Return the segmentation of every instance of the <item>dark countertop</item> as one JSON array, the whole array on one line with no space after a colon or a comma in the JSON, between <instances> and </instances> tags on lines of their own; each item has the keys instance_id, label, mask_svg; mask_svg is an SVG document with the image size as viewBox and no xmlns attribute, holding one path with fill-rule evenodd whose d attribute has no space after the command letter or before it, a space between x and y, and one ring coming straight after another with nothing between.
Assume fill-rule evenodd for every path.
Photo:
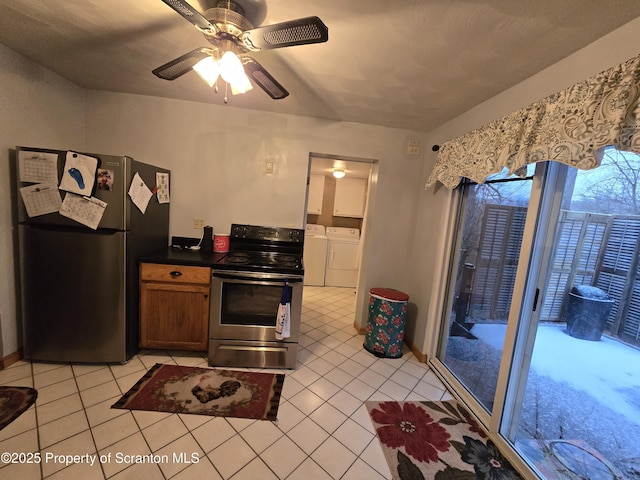
<instances>
[{"instance_id":1,"label":"dark countertop","mask_svg":"<svg viewBox=\"0 0 640 480\"><path fill-rule=\"evenodd\" d=\"M164 264L211 267L215 265L217 261L224 257L227 253L219 253L203 252L199 250L182 249L173 247L167 247L167 248L144 255L139 258L140 262Z\"/></svg>"},{"instance_id":2,"label":"dark countertop","mask_svg":"<svg viewBox=\"0 0 640 480\"><path fill-rule=\"evenodd\" d=\"M238 269L238 265L230 264L226 264L224 260L228 253L206 253L199 250L192 250L181 248L171 247L167 247L158 251L148 253L139 257L139 262L144 263L150 263L172 265L210 267L217 271L232 271ZM304 271L301 269L287 273L293 277L304 276ZM258 268L251 270L266 273L271 270ZM277 272L281 274L286 274L282 271Z\"/></svg>"}]
</instances>

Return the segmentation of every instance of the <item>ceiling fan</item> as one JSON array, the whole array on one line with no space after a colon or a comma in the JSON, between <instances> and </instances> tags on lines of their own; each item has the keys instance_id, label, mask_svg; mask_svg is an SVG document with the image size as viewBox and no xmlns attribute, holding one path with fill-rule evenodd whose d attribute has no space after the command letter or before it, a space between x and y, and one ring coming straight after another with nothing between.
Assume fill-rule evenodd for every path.
<instances>
[{"instance_id":1,"label":"ceiling fan","mask_svg":"<svg viewBox=\"0 0 640 480\"><path fill-rule=\"evenodd\" d=\"M231 88L233 94L244 93L252 87L249 77L273 99L283 99L290 94L264 67L246 53L292 46L326 42L328 38L328 29L318 17L312 16L255 28L247 18L241 5L232 0L220 0L211 8L201 14L184 0L162 0L204 34L210 46L195 49L153 70L157 77L173 81L193 69L211 86L217 90L217 80L220 76ZM225 84L225 103L227 103L226 88Z\"/></svg>"}]
</instances>

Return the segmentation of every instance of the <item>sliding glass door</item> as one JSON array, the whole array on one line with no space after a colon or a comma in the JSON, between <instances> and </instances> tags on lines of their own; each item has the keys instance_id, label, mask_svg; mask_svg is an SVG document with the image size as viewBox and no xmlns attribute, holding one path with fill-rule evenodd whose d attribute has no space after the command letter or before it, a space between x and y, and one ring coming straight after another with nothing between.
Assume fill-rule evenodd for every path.
<instances>
[{"instance_id":1,"label":"sliding glass door","mask_svg":"<svg viewBox=\"0 0 640 480\"><path fill-rule=\"evenodd\" d=\"M640 157L608 150L600 168L585 173L553 162L542 164L525 179L494 178L482 185L463 184L448 282L449 286L436 358L431 363L487 428L494 439L543 479L605 479L640 478L640 327Z\"/></svg>"},{"instance_id":2,"label":"sliding glass door","mask_svg":"<svg viewBox=\"0 0 640 480\"><path fill-rule=\"evenodd\" d=\"M514 357L516 364L508 386L512 396L508 397L502 431L520 454L545 478L596 479L640 478L640 352L637 348L640 335L640 283L638 265L640 260L640 193L636 189L640 175L640 156L608 150L599 169L580 171L564 166L554 165L545 185L549 200L540 209L545 238L538 241L545 246L539 258L538 278L535 282L539 293L538 307L521 327L518 339L528 354L520 360Z\"/></svg>"},{"instance_id":3,"label":"sliding glass door","mask_svg":"<svg viewBox=\"0 0 640 480\"><path fill-rule=\"evenodd\" d=\"M495 176L482 185L471 183L464 184L462 194L463 200L459 218L455 264L450 291L450 307L441 346L441 360L488 413L493 408L509 312L532 185L532 177L507 179L504 174Z\"/></svg>"}]
</instances>

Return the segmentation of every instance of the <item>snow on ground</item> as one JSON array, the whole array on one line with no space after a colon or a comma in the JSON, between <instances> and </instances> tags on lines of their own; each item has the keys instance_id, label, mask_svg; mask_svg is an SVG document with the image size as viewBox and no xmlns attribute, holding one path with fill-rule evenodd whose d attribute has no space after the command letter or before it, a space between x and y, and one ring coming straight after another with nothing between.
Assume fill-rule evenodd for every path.
<instances>
[{"instance_id":1,"label":"snow on ground","mask_svg":"<svg viewBox=\"0 0 640 480\"><path fill-rule=\"evenodd\" d=\"M564 324L542 324L538 326L532 361L532 368L536 374L548 377L555 382L565 382L573 388L584 392L604 405L623 415L631 422L640 425L640 350L603 335L600 341L591 341L574 338L567 334ZM501 351L507 325L485 324L476 324L471 331L476 337Z\"/></svg>"}]
</instances>

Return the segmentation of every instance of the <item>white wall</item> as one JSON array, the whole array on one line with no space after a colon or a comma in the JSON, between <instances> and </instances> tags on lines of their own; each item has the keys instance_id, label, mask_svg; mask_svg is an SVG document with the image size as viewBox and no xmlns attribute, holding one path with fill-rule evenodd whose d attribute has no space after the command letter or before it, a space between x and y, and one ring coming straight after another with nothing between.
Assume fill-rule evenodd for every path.
<instances>
[{"instance_id":1,"label":"white wall","mask_svg":"<svg viewBox=\"0 0 640 480\"><path fill-rule=\"evenodd\" d=\"M310 151L379 159L386 177L384 181L394 193L388 192L383 197L404 199L409 205L419 186L418 175L422 167L421 160L405 155L408 131L233 108L233 96L227 107L141 96L92 91L87 94L87 141L89 149L102 152L126 153L141 161L156 163L172 170L171 232L175 235L199 235L193 228L193 217L202 218L217 231L228 231L231 223L249 223L302 226L305 218L304 206L309 155ZM265 161L274 162L274 174L265 173ZM411 211L406 211L398 221L404 224L409 220ZM407 181L415 188L407 191Z\"/></svg>"},{"instance_id":2,"label":"white wall","mask_svg":"<svg viewBox=\"0 0 640 480\"><path fill-rule=\"evenodd\" d=\"M17 294L15 279L15 266L17 259L14 247L15 235L12 220L11 174L9 158L10 150L19 145L31 146L46 145L52 148L84 149L84 91L78 87L31 62L0 44L0 133L0 311L2 338L2 352L5 356L18 351Z\"/></svg>"},{"instance_id":3,"label":"white wall","mask_svg":"<svg viewBox=\"0 0 640 480\"><path fill-rule=\"evenodd\" d=\"M542 71L523 82L487 101L429 133L426 145L440 144L500 118L514 111L640 54L640 17L563 60ZM414 248L414 263L420 267L411 270L411 284L413 288L409 293L414 300L420 313L415 324L414 343L426 353L436 334L433 329L439 320L440 311L437 307L437 293L443 280L440 276L442 261L443 236L448 220L451 192L439 185L420 193L417 199L417 225ZM428 154L425 159L421 177L425 183L438 155L427 148Z\"/></svg>"},{"instance_id":4,"label":"white wall","mask_svg":"<svg viewBox=\"0 0 640 480\"><path fill-rule=\"evenodd\" d=\"M156 164L171 169L171 235L199 236L200 232L193 229L193 218L201 218L217 232L228 232L231 223L242 223L302 227L306 218L305 207L307 173L310 152L350 157L371 158L380 161L375 209L368 230L369 253L366 278L359 291L360 297L368 296L370 287L383 286L403 290L410 286L406 272L412 260L406 255L413 237L416 195L422 190L421 157L406 155L408 138L423 140L425 135L410 131L233 108L233 97L227 107L141 96L92 91L87 93L87 147L90 151L131 155L140 161ZM274 162L274 174L265 174L265 161Z\"/></svg>"}]
</instances>

